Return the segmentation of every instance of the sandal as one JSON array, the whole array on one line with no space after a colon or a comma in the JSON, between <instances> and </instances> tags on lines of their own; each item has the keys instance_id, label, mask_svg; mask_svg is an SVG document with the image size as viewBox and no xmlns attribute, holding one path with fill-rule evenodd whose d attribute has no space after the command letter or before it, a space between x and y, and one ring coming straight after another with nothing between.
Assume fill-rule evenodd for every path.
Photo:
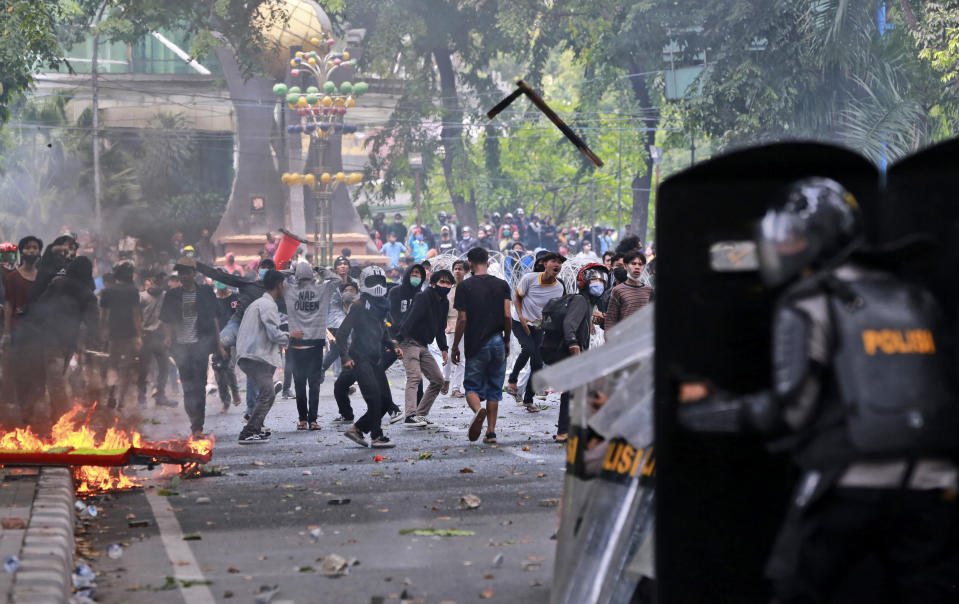
<instances>
[{"instance_id":1,"label":"sandal","mask_svg":"<svg viewBox=\"0 0 959 604\"><path fill-rule=\"evenodd\" d=\"M533 403L524 404L525 409L529 413L537 413L541 410L537 407Z\"/></svg>"},{"instance_id":2,"label":"sandal","mask_svg":"<svg viewBox=\"0 0 959 604\"><path fill-rule=\"evenodd\" d=\"M553 440L558 444L564 444L567 442L568 438L568 434L558 434L553 436Z\"/></svg>"},{"instance_id":3,"label":"sandal","mask_svg":"<svg viewBox=\"0 0 959 604\"><path fill-rule=\"evenodd\" d=\"M312 431L318 431L322 429L320 425L316 422L309 422L309 430Z\"/></svg>"},{"instance_id":4,"label":"sandal","mask_svg":"<svg viewBox=\"0 0 959 604\"><path fill-rule=\"evenodd\" d=\"M308 429L308 425L306 421L298 421L296 427L297 430L306 430Z\"/></svg>"}]
</instances>

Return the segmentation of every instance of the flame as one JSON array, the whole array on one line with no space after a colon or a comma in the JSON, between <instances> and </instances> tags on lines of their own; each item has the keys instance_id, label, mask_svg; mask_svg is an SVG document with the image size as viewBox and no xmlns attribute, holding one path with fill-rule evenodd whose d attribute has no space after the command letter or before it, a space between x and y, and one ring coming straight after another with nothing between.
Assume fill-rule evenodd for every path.
<instances>
[{"instance_id":1,"label":"flame","mask_svg":"<svg viewBox=\"0 0 959 604\"><path fill-rule=\"evenodd\" d=\"M133 447L143 447L145 442L138 431L121 429L117 418L99 439L95 430L89 426L96 403L88 409L78 403L60 418L51 429L49 437L42 437L34 433L30 426L0 432L0 449L11 451L56 453L71 450L84 450L94 454L123 451ZM73 469L78 494L127 489L140 486L137 480L127 476L118 468L99 466L78 466ZM196 439L190 438L185 444L190 451L203 455L211 454L214 444L212 435L207 438ZM184 441L168 441L163 443L145 443L149 446L165 445L171 448L183 449Z\"/></svg>"}]
</instances>

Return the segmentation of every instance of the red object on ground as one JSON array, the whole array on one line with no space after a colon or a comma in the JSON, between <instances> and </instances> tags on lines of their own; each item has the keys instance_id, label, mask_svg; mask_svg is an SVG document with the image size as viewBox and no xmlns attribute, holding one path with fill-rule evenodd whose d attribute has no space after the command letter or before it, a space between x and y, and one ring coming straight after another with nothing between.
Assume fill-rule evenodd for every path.
<instances>
[{"instance_id":1,"label":"red object on ground","mask_svg":"<svg viewBox=\"0 0 959 604\"><path fill-rule=\"evenodd\" d=\"M284 229L280 229L283 236L279 242L278 246L273 258L278 270L283 270L287 268L291 259L300 245L308 242L304 239Z\"/></svg>"},{"instance_id":2,"label":"red object on ground","mask_svg":"<svg viewBox=\"0 0 959 604\"><path fill-rule=\"evenodd\" d=\"M378 455L373 458L373 461L378 463L383 461L384 458L382 456Z\"/></svg>"}]
</instances>

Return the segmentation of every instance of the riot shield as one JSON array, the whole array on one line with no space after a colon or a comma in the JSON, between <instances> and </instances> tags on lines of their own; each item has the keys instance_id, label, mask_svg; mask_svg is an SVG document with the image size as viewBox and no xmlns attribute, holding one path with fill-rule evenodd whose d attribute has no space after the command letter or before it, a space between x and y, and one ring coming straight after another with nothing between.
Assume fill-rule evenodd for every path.
<instances>
[{"instance_id":1,"label":"riot shield","mask_svg":"<svg viewBox=\"0 0 959 604\"><path fill-rule=\"evenodd\" d=\"M644 572L641 564L635 573L628 567L652 532L654 495L653 482L654 457L651 444L652 405L653 309L650 305L623 322L624 330L603 345L544 369L533 376L536 387L548 385L571 392L570 413L571 423L556 557L550 601L556 604L588 602L597 604L629 602Z\"/></svg>"},{"instance_id":2,"label":"riot shield","mask_svg":"<svg viewBox=\"0 0 959 604\"><path fill-rule=\"evenodd\" d=\"M933 244L924 253L900 255L905 257L901 264L903 278L918 280L935 294L950 320L956 320L954 309L959 308L959 280L955 277L959 262L959 140L950 140L925 149L898 162L889 169L887 176L886 194L883 199L881 234L882 241L890 245L923 237Z\"/></svg>"},{"instance_id":3,"label":"riot shield","mask_svg":"<svg viewBox=\"0 0 959 604\"><path fill-rule=\"evenodd\" d=\"M664 181L659 190L657 213L657 311L655 319L655 439L657 449L655 555L658 602L768 602L770 594L762 573L795 478L786 459L769 454L761 440L749 437L708 435L681 430L676 417L678 383L690 380L708 380L723 390L743 394L770 387L770 319L776 292L765 288L759 279L753 239L754 224L794 180L818 175L835 179L855 195L863 211L867 235L872 241L879 237L876 202L879 179L875 166L849 150L815 143L781 143L734 152L697 165Z\"/></svg>"}]
</instances>

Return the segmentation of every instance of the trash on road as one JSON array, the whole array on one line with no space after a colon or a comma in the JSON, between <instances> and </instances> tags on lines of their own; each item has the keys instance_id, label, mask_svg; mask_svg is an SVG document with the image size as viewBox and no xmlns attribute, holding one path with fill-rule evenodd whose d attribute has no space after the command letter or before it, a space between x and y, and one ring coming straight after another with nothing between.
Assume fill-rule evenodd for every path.
<instances>
[{"instance_id":1,"label":"trash on road","mask_svg":"<svg viewBox=\"0 0 959 604\"><path fill-rule=\"evenodd\" d=\"M197 541L202 540L202 536L200 534L194 533L192 534L188 534L183 537L182 540L187 541Z\"/></svg>"},{"instance_id":2,"label":"trash on road","mask_svg":"<svg viewBox=\"0 0 959 604\"><path fill-rule=\"evenodd\" d=\"M4 568L5 572L10 573L15 573L18 568L20 563L19 558L15 555L11 555L6 558L4 562Z\"/></svg>"},{"instance_id":3,"label":"trash on road","mask_svg":"<svg viewBox=\"0 0 959 604\"><path fill-rule=\"evenodd\" d=\"M205 496L201 496L196 499L196 503L199 504L210 504L212 501L210 497Z\"/></svg>"},{"instance_id":4,"label":"trash on road","mask_svg":"<svg viewBox=\"0 0 959 604\"><path fill-rule=\"evenodd\" d=\"M555 498L549 498L545 499L541 499L538 504L542 507L557 507L559 504L559 499Z\"/></svg>"},{"instance_id":5,"label":"trash on road","mask_svg":"<svg viewBox=\"0 0 959 604\"><path fill-rule=\"evenodd\" d=\"M420 528L400 529L399 535L430 536L449 537L458 536L471 536L475 534L474 531L467 530L445 529L430 528Z\"/></svg>"},{"instance_id":6,"label":"trash on road","mask_svg":"<svg viewBox=\"0 0 959 604\"><path fill-rule=\"evenodd\" d=\"M460 497L459 504L459 509L474 509L479 507L481 503L481 499L477 496L472 494L467 494Z\"/></svg>"},{"instance_id":7,"label":"trash on road","mask_svg":"<svg viewBox=\"0 0 959 604\"><path fill-rule=\"evenodd\" d=\"M494 590L492 589L484 589L486 590L482 590L479 594L480 599L490 599L492 598L494 594Z\"/></svg>"},{"instance_id":8,"label":"trash on road","mask_svg":"<svg viewBox=\"0 0 959 604\"><path fill-rule=\"evenodd\" d=\"M122 557L124 550L123 546L118 543L113 543L108 546L107 550L107 554L109 558L114 559L118 559Z\"/></svg>"},{"instance_id":9,"label":"trash on road","mask_svg":"<svg viewBox=\"0 0 959 604\"><path fill-rule=\"evenodd\" d=\"M128 528L144 528L150 526L150 521L145 519L132 519L128 521Z\"/></svg>"},{"instance_id":10,"label":"trash on road","mask_svg":"<svg viewBox=\"0 0 959 604\"><path fill-rule=\"evenodd\" d=\"M459 470L460 473L474 473L474 470L468 467L466 467Z\"/></svg>"},{"instance_id":11,"label":"trash on road","mask_svg":"<svg viewBox=\"0 0 959 604\"><path fill-rule=\"evenodd\" d=\"M373 461L378 463L383 462L384 458L380 455L376 455L375 457L374 455Z\"/></svg>"},{"instance_id":12,"label":"trash on road","mask_svg":"<svg viewBox=\"0 0 959 604\"><path fill-rule=\"evenodd\" d=\"M260 587L260 591L254 597L255 604L269 604L279 591L278 586L267 586L265 585Z\"/></svg>"},{"instance_id":13,"label":"trash on road","mask_svg":"<svg viewBox=\"0 0 959 604\"><path fill-rule=\"evenodd\" d=\"M350 503L352 499L346 498L340 498L336 499L331 499L327 501L328 505L345 505Z\"/></svg>"},{"instance_id":14,"label":"trash on road","mask_svg":"<svg viewBox=\"0 0 959 604\"><path fill-rule=\"evenodd\" d=\"M501 553L499 553L494 556L491 565L494 568L498 568L502 566L504 559L504 555Z\"/></svg>"},{"instance_id":15,"label":"trash on road","mask_svg":"<svg viewBox=\"0 0 959 604\"><path fill-rule=\"evenodd\" d=\"M336 577L348 574L350 567L358 563L357 558L352 558L348 559L337 554L329 554L318 559L321 563L321 572L327 576L332 577Z\"/></svg>"}]
</instances>

